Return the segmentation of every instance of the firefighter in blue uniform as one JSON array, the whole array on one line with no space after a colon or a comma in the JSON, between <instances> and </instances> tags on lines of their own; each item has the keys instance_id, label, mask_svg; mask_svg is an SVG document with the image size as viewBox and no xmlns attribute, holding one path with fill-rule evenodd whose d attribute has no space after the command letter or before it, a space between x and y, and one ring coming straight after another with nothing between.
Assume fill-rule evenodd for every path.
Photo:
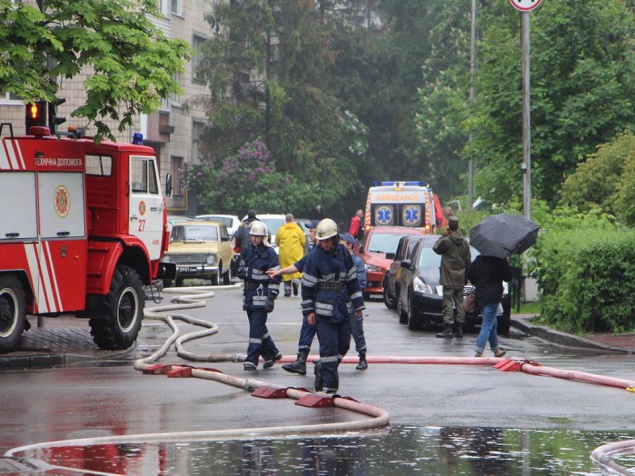
<instances>
[{"instance_id":1,"label":"firefighter in blue uniform","mask_svg":"<svg viewBox=\"0 0 635 476\"><path fill-rule=\"evenodd\" d=\"M243 308L247 313L250 325L248 350L244 365L244 370L256 370L260 355L264 360L263 368L267 369L272 367L276 361L281 359L282 357L269 333L266 325L268 313L273 311L274 302L279 292L280 277L270 278L266 272L270 269L279 269L279 261L277 255L267 240L268 233L266 225L259 221L254 221L250 229L250 243L242 248L238 270L238 277L244 280Z\"/></svg>"},{"instance_id":2,"label":"firefighter in blue uniform","mask_svg":"<svg viewBox=\"0 0 635 476\"><path fill-rule=\"evenodd\" d=\"M316 228L317 247L305 257L302 282L302 309L308 323L316 326L319 342L320 360L316 362L315 373L315 390L330 393L337 392L339 384L338 365L350 347L351 330L349 320L360 316L365 308L355 266L349 252L339 241L337 225L333 220L327 218L320 221Z\"/></svg>"}]
</instances>

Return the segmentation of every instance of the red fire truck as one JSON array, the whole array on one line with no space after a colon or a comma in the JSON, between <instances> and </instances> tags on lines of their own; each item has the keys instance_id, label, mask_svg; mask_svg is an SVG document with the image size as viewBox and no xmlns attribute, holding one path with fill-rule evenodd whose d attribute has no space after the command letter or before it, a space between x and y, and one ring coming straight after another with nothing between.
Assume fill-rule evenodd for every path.
<instances>
[{"instance_id":1,"label":"red fire truck","mask_svg":"<svg viewBox=\"0 0 635 476\"><path fill-rule=\"evenodd\" d=\"M54 317L68 312L88 319L94 341L101 349L123 349L133 345L141 326L145 296L143 288L158 279L174 279L175 266L159 262L169 243L169 233L166 223L166 200L160 188L157 160L153 148L131 143L96 142L92 139L73 136L50 135L47 127L31 127L28 136L14 136L11 124L0 124L0 171L0 353L15 349L22 332L30 327L26 315ZM171 179L167 176L166 195L170 195ZM8 138L2 134L2 128L9 128Z\"/></svg>"}]
</instances>

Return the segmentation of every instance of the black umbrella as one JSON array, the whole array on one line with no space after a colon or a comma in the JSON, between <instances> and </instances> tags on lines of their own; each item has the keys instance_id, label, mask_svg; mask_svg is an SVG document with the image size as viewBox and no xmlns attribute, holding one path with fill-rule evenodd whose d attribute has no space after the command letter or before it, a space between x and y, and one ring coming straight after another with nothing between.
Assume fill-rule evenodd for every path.
<instances>
[{"instance_id":1,"label":"black umbrella","mask_svg":"<svg viewBox=\"0 0 635 476\"><path fill-rule=\"evenodd\" d=\"M536 241L538 235L539 227L536 223L521 215L503 214L498 214L487 217L470 230L470 245L484 255L505 258L513 254L518 254L522 253L532 246Z\"/></svg>"}]
</instances>

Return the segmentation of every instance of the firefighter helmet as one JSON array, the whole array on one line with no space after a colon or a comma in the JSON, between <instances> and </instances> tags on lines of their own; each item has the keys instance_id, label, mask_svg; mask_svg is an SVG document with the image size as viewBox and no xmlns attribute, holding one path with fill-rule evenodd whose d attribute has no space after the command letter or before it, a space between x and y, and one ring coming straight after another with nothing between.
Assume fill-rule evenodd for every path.
<instances>
[{"instance_id":1,"label":"firefighter helmet","mask_svg":"<svg viewBox=\"0 0 635 476\"><path fill-rule=\"evenodd\" d=\"M338 233L338 228L336 223L331 219L327 218L320 221L317 225L315 233L316 238L321 241L333 237L337 237Z\"/></svg>"},{"instance_id":2,"label":"firefighter helmet","mask_svg":"<svg viewBox=\"0 0 635 476\"><path fill-rule=\"evenodd\" d=\"M265 223L258 220L256 220L251 223L249 235L254 236L263 236L263 244L268 247L272 246L268 243L268 231Z\"/></svg>"}]
</instances>

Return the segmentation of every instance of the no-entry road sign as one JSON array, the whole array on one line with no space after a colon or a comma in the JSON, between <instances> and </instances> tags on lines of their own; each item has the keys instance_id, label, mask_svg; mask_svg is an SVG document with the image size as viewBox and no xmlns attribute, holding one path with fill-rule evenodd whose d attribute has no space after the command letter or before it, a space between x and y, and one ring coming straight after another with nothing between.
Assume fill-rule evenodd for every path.
<instances>
[{"instance_id":1,"label":"no-entry road sign","mask_svg":"<svg viewBox=\"0 0 635 476\"><path fill-rule=\"evenodd\" d=\"M542 0L510 0L510 3L518 10L525 12L530 11L539 6Z\"/></svg>"}]
</instances>

